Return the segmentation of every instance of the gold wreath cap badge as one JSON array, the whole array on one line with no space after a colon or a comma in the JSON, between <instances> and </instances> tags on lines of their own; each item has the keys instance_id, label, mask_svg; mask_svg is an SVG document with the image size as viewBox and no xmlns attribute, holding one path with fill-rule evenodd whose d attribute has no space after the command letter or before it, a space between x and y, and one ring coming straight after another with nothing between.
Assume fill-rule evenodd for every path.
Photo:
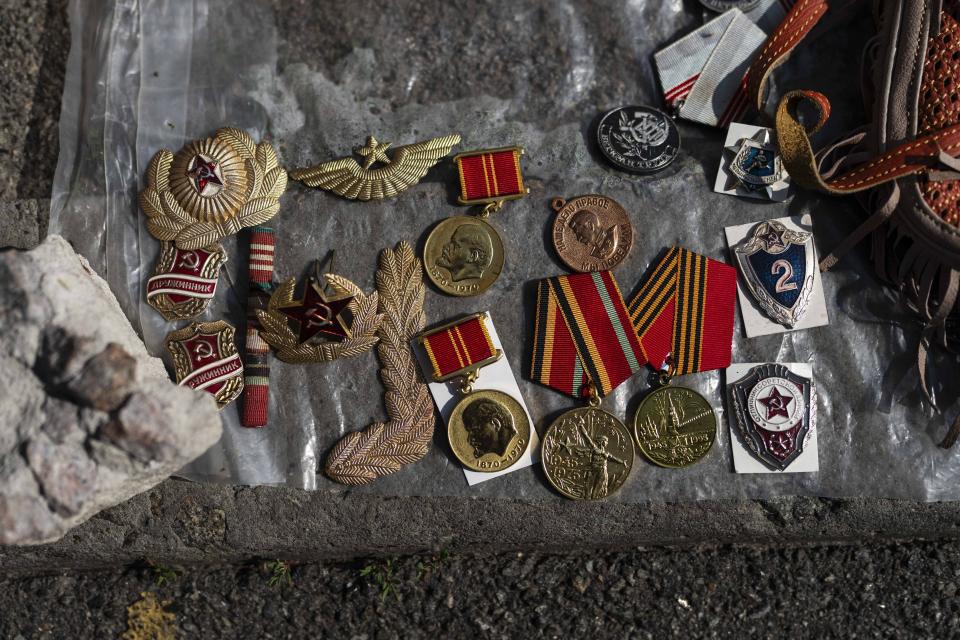
<instances>
[{"instance_id":1,"label":"gold wreath cap badge","mask_svg":"<svg viewBox=\"0 0 960 640\"><path fill-rule=\"evenodd\" d=\"M175 154L165 148L156 153L147 167L147 187L140 193L139 204L147 216L147 229L160 241L173 241L178 248L188 250L206 247L243 228L265 223L279 212L279 199L287 186L287 173L279 164L275 149L267 142L256 143L245 131L234 128L221 128L212 137L190 142Z\"/></svg>"},{"instance_id":2,"label":"gold wreath cap badge","mask_svg":"<svg viewBox=\"0 0 960 640\"><path fill-rule=\"evenodd\" d=\"M261 324L260 337L275 350L276 356L283 361L293 363L326 362L342 357L357 356L371 349L378 341L377 333L384 315L378 312L378 295L376 291L367 296L357 285L345 278L334 274L326 274L324 278L332 291L329 297L313 278L308 281L302 299L295 299L296 278L291 278L281 284L271 296L267 308L256 311ZM348 311L352 320L348 323L343 319Z\"/></svg>"},{"instance_id":3,"label":"gold wreath cap badge","mask_svg":"<svg viewBox=\"0 0 960 640\"><path fill-rule=\"evenodd\" d=\"M363 201L393 197L419 182L434 165L460 142L461 135L452 134L394 148L391 156L386 153L392 143L379 141L373 136L368 136L366 145L354 149L355 153L363 158L362 166L352 157L346 157L290 172L291 178L308 186L324 189L346 198Z\"/></svg>"}]
</instances>

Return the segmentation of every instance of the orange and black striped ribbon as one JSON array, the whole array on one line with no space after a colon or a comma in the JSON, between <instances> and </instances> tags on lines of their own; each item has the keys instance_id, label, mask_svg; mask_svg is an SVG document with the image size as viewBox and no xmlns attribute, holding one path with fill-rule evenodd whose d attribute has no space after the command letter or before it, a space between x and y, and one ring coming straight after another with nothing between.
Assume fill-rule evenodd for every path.
<instances>
[{"instance_id":1,"label":"orange and black striped ribbon","mask_svg":"<svg viewBox=\"0 0 960 640\"><path fill-rule=\"evenodd\" d=\"M461 191L459 199L461 204L468 204L515 198L526 194L520 163L521 150L517 147L508 149L484 150L459 154L455 159L459 171Z\"/></svg>"},{"instance_id":2,"label":"orange and black striped ribbon","mask_svg":"<svg viewBox=\"0 0 960 640\"><path fill-rule=\"evenodd\" d=\"M736 289L736 270L731 266L674 245L653 269L629 304L629 313L646 358L654 368L662 369L669 356L674 374L679 375L728 367L731 357Z\"/></svg>"},{"instance_id":3,"label":"orange and black striped ribbon","mask_svg":"<svg viewBox=\"0 0 960 640\"><path fill-rule=\"evenodd\" d=\"M428 355L433 369L433 379L438 380L456 375L458 372L470 369L479 363L497 357L497 350L494 346L486 324L486 316L482 314L468 318L461 322L423 335L421 340Z\"/></svg>"},{"instance_id":4,"label":"orange and black striped ribbon","mask_svg":"<svg viewBox=\"0 0 960 640\"><path fill-rule=\"evenodd\" d=\"M591 383L601 397L606 395L641 368L646 363L636 334L633 330L624 300L611 272L604 271L560 276L541 280L539 284L531 376L540 383L575 397L587 397Z\"/></svg>"}]
</instances>

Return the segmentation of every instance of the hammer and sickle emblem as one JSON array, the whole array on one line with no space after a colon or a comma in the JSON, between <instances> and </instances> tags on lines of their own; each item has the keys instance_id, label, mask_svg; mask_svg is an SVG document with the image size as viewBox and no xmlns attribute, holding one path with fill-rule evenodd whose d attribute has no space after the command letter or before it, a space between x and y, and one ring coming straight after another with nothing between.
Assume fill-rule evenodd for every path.
<instances>
[{"instance_id":1,"label":"hammer and sickle emblem","mask_svg":"<svg viewBox=\"0 0 960 640\"><path fill-rule=\"evenodd\" d=\"M194 354L198 360L202 360L210 357L214 354L213 350L211 346L208 342L203 341L196 343L193 349Z\"/></svg>"},{"instance_id":2,"label":"hammer and sickle emblem","mask_svg":"<svg viewBox=\"0 0 960 640\"><path fill-rule=\"evenodd\" d=\"M332 311L327 305L319 304L312 308L306 316L308 327L324 327L332 323Z\"/></svg>"},{"instance_id":3,"label":"hammer and sickle emblem","mask_svg":"<svg viewBox=\"0 0 960 640\"><path fill-rule=\"evenodd\" d=\"M182 253L180 262L178 266L186 268L190 270L196 271L200 263L200 259L197 252L192 250Z\"/></svg>"}]
</instances>

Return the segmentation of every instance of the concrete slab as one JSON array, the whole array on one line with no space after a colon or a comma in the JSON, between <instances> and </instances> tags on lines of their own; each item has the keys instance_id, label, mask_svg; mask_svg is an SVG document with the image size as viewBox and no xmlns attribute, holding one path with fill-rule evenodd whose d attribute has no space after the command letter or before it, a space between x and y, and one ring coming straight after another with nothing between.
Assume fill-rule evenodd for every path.
<instances>
[{"instance_id":1,"label":"concrete slab","mask_svg":"<svg viewBox=\"0 0 960 640\"><path fill-rule=\"evenodd\" d=\"M36 547L0 548L0 572L10 575L47 573L70 569L99 569L150 560L175 565L234 563L276 557L293 561L337 560L373 556L395 556L444 550L455 553L622 551L654 546L683 546L733 543L786 544L859 543L891 540L960 538L960 503L916 503L889 500L792 498L779 500L633 504L420 497L390 497L269 487L251 488L170 480L124 504L100 513L56 543Z\"/></svg>"}]
</instances>

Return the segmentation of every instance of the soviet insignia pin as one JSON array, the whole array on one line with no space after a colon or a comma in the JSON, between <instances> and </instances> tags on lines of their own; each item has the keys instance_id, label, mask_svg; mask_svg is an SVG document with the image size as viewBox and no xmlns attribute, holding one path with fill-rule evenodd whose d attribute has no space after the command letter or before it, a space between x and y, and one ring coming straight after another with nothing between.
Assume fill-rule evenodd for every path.
<instances>
[{"instance_id":1,"label":"soviet insignia pin","mask_svg":"<svg viewBox=\"0 0 960 640\"><path fill-rule=\"evenodd\" d=\"M300 298L295 298L296 278L291 278L279 286L271 296L266 309L257 309L256 313L261 324L260 337L275 350L277 357L284 361L293 363L324 362L343 357L358 355L371 349L378 341L377 334L383 315L377 312L378 293L367 295L353 282L334 274L325 274L326 287L321 286L317 278L309 278Z\"/></svg>"},{"instance_id":2,"label":"soviet insignia pin","mask_svg":"<svg viewBox=\"0 0 960 640\"><path fill-rule=\"evenodd\" d=\"M173 360L177 384L212 394L221 410L240 395L243 389L243 365L235 344L235 328L225 321L206 323L191 323L188 327L169 333L166 339L166 347Z\"/></svg>"},{"instance_id":3,"label":"soviet insignia pin","mask_svg":"<svg viewBox=\"0 0 960 640\"><path fill-rule=\"evenodd\" d=\"M520 147L503 147L464 152L453 157L459 173L460 194L457 201L462 205L483 205L476 215L455 215L442 220L431 231L424 244L423 261L427 276L439 290L450 295L465 297L484 293L496 280L502 271L505 259L503 243L495 228L488 221L491 215L501 210L506 202L524 197L530 190L525 186L520 162L525 151Z\"/></svg>"},{"instance_id":4,"label":"soviet insignia pin","mask_svg":"<svg viewBox=\"0 0 960 640\"><path fill-rule=\"evenodd\" d=\"M163 148L150 161L147 172L147 185L139 197L139 203L147 217L147 229L157 240L174 242L178 249L195 250L211 245L243 228L263 224L279 212L279 199L287 185L287 174L279 164L276 152L268 142L257 143L244 131L234 128L222 128L212 137L190 142L175 154Z\"/></svg>"},{"instance_id":5,"label":"soviet insignia pin","mask_svg":"<svg viewBox=\"0 0 960 640\"><path fill-rule=\"evenodd\" d=\"M203 312L209 305L214 296L220 271L227 258L224 248L218 243L202 249L178 249L173 242L163 242L160 257L154 270L154 274L147 282L147 302L169 321L192 318Z\"/></svg>"},{"instance_id":6,"label":"soviet insignia pin","mask_svg":"<svg viewBox=\"0 0 960 640\"><path fill-rule=\"evenodd\" d=\"M453 134L394 148L391 155L387 153L392 143L378 141L375 137L369 136L365 145L353 150L362 160L362 165L349 156L291 172L291 178L311 187L327 190L348 199L364 201L393 197L419 182L436 163L461 141L460 135Z\"/></svg>"},{"instance_id":7,"label":"soviet insignia pin","mask_svg":"<svg viewBox=\"0 0 960 640\"><path fill-rule=\"evenodd\" d=\"M741 443L751 455L768 469L775 471L784 471L803 454L810 432L815 429L816 405L816 395L812 379L796 374L784 364L767 364L755 365L741 378L730 384L730 390L734 416L734 421L731 425Z\"/></svg>"},{"instance_id":8,"label":"soviet insignia pin","mask_svg":"<svg viewBox=\"0 0 960 640\"><path fill-rule=\"evenodd\" d=\"M774 201L785 201L789 194L790 180L783 163L771 129L736 123L732 123L729 128L715 191L728 194Z\"/></svg>"},{"instance_id":9,"label":"soviet insignia pin","mask_svg":"<svg viewBox=\"0 0 960 640\"><path fill-rule=\"evenodd\" d=\"M814 287L815 261L815 251L811 233L789 229L775 219L759 223L734 252L747 289L760 307L772 320L791 328L799 322L808 308Z\"/></svg>"}]
</instances>

